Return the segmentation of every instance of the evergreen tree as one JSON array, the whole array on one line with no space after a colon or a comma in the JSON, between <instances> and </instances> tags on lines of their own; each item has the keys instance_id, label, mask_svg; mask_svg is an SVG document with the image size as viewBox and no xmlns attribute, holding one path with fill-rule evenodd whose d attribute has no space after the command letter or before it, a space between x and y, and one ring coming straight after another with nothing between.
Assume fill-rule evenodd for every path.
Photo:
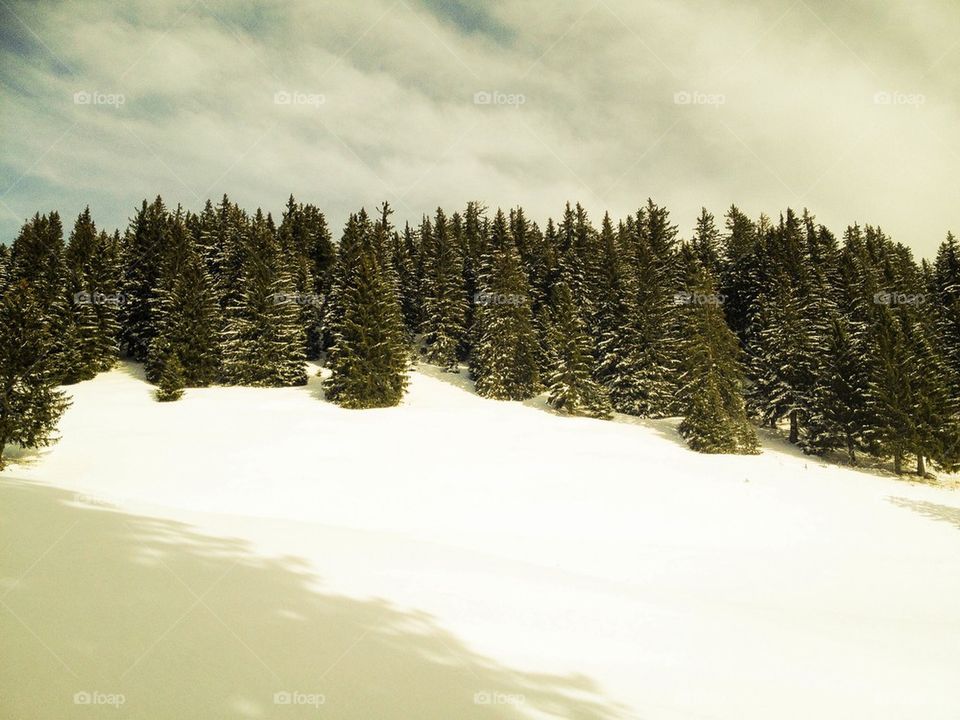
<instances>
[{"instance_id":1,"label":"evergreen tree","mask_svg":"<svg viewBox=\"0 0 960 720\"><path fill-rule=\"evenodd\" d=\"M159 378L157 390L155 391L156 399L161 402L175 401L181 398L186 384L182 366L176 353L172 352L162 360L162 371Z\"/></svg>"},{"instance_id":2,"label":"evergreen tree","mask_svg":"<svg viewBox=\"0 0 960 720\"><path fill-rule=\"evenodd\" d=\"M492 224L490 236L483 255L478 282L479 291L476 300L477 341L471 356L471 368L479 395L504 400L524 400L536 394L539 384L537 361L537 339L530 306L529 289L507 220L499 209Z\"/></svg>"},{"instance_id":3,"label":"evergreen tree","mask_svg":"<svg viewBox=\"0 0 960 720\"><path fill-rule=\"evenodd\" d=\"M427 344L427 360L449 372L457 370L460 350L464 340L467 303L463 276L464 268L461 250L453 240L443 209L438 208L434 226L425 220L421 228L421 247L424 258L424 338Z\"/></svg>"},{"instance_id":4,"label":"evergreen tree","mask_svg":"<svg viewBox=\"0 0 960 720\"><path fill-rule=\"evenodd\" d=\"M221 363L220 332L221 321L219 303L204 259L185 223L183 214L179 210L170 221L170 242L164 253L163 267L154 296L154 305L151 309L154 331L146 361L146 377L153 382L159 382L166 370L166 365L174 357L178 363L177 373L185 385L193 387L210 385L219 378Z\"/></svg>"},{"instance_id":5,"label":"evergreen tree","mask_svg":"<svg viewBox=\"0 0 960 720\"><path fill-rule=\"evenodd\" d=\"M554 288L547 326L547 339L549 368L546 378L549 405L566 414L605 418L610 416L610 405L606 390L592 378L591 343L583 324L578 306L567 283L561 280Z\"/></svg>"},{"instance_id":6,"label":"evergreen tree","mask_svg":"<svg viewBox=\"0 0 960 720\"><path fill-rule=\"evenodd\" d=\"M6 444L12 443L28 448L50 446L58 422L69 403L64 393L56 389L58 369L48 320L27 279L17 279L10 284L0 298L0 470L4 464L3 454Z\"/></svg>"},{"instance_id":7,"label":"evergreen tree","mask_svg":"<svg viewBox=\"0 0 960 720\"><path fill-rule=\"evenodd\" d=\"M714 216L703 207L699 216L691 243L694 251L701 264L712 274L716 275L719 271L720 258L719 253L719 232L716 226Z\"/></svg>"},{"instance_id":8,"label":"evergreen tree","mask_svg":"<svg viewBox=\"0 0 960 720\"><path fill-rule=\"evenodd\" d=\"M305 357L305 337L297 304L293 301L295 290L270 219L258 210L250 226L247 241L239 251L242 261L237 292L228 294L231 304L227 309L227 323L223 338L224 375L227 381L235 384L257 386L280 386L306 384Z\"/></svg>"},{"instance_id":9,"label":"evergreen tree","mask_svg":"<svg viewBox=\"0 0 960 720\"><path fill-rule=\"evenodd\" d=\"M326 394L331 401L349 409L397 406L405 393L407 384L407 352L402 314L389 269L384 266L384 253L377 240L377 231L372 228L365 211L349 218L340 250L336 272L337 284L336 300L337 308L333 316L332 332L334 340L327 362L332 374L324 383Z\"/></svg>"},{"instance_id":10,"label":"evergreen tree","mask_svg":"<svg viewBox=\"0 0 960 720\"><path fill-rule=\"evenodd\" d=\"M810 404L806 435L803 445L805 451L820 455L839 448L845 451L851 465L857 465L857 452L864 445L864 430L867 420L867 373L864 365L862 341L858 340L847 319L836 312L832 318L825 351L819 364Z\"/></svg>"},{"instance_id":11,"label":"evergreen tree","mask_svg":"<svg viewBox=\"0 0 960 720\"><path fill-rule=\"evenodd\" d=\"M597 250L592 331L595 338L596 362L594 372L595 379L607 388L613 408L620 412L640 415L643 411L644 389L641 384L644 370L641 343L640 314L636 308L637 293L635 278L627 261L627 255L621 246L620 238L613 228L611 218L606 214L603 220Z\"/></svg>"},{"instance_id":12,"label":"evergreen tree","mask_svg":"<svg viewBox=\"0 0 960 720\"><path fill-rule=\"evenodd\" d=\"M725 298L724 309L730 326L738 336L742 345L746 345L751 309L754 305L759 291L758 282L757 230L753 222L735 206L731 206L726 216L726 233L723 237L723 247L721 253L720 287Z\"/></svg>"},{"instance_id":13,"label":"evergreen tree","mask_svg":"<svg viewBox=\"0 0 960 720\"><path fill-rule=\"evenodd\" d=\"M747 419L743 394L743 370L739 362L740 350L736 336L727 326L713 277L697 260L693 263L694 270L688 284L691 300L683 309L682 371L679 395L684 417L678 429L691 448L700 452L752 454L758 452L758 443L754 429Z\"/></svg>"},{"instance_id":14,"label":"evergreen tree","mask_svg":"<svg viewBox=\"0 0 960 720\"><path fill-rule=\"evenodd\" d=\"M152 310L156 305L155 292L158 286L163 260L164 248L169 246L170 218L162 200L159 196L149 206L145 199L134 217L124 239L122 291L125 301L121 309L121 349L137 361L145 361L156 330Z\"/></svg>"}]
</instances>

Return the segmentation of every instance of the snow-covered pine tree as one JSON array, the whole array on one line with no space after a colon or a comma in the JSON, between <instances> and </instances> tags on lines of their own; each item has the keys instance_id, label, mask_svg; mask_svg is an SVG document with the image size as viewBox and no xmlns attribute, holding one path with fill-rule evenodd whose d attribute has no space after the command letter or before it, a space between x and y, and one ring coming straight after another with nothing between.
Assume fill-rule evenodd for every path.
<instances>
[{"instance_id":1,"label":"snow-covered pine tree","mask_svg":"<svg viewBox=\"0 0 960 720\"><path fill-rule=\"evenodd\" d=\"M863 360L863 343L847 318L839 313L833 313L826 345L820 360L812 393L806 425L807 432L802 442L805 452L821 455L835 449L844 449L851 465L857 465L857 451L863 448L864 429L867 419L867 388L868 376Z\"/></svg>"},{"instance_id":2,"label":"snow-covered pine tree","mask_svg":"<svg viewBox=\"0 0 960 720\"><path fill-rule=\"evenodd\" d=\"M566 281L562 280L554 286L547 321L546 343L549 368L545 379L549 404L564 414L581 415L603 418L609 417L611 409L606 389L593 379L592 344L581 319L580 310Z\"/></svg>"},{"instance_id":3,"label":"snow-covered pine tree","mask_svg":"<svg viewBox=\"0 0 960 720\"><path fill-rule=\"evenodd\" d=\"M751 308L755 303L758 286L757 267L759 260L756 252L757 246L757 231L753 222L733 204L726 215L725 225L726 231L722 238L722 249L720 253L720 264L719 281L721 292L725 298L724 308L729 326L738 336L742 345L746 344Z\"/></svg>"},{"instance_id":4,"label":"snow-covered pine tree","mask_svg":"<svg viewBox=\"0 0 960 720\"><path fill-rule=\"evenodd\" d=\"M155 394L157 400L163 402L176 401L182 397L186 383L182 366L176 352L170 352L168 356L160 360L162 368ZM155 338L154 344L163 344L162 339Z\"/></svg>"},{"instance_id":5,"label":"snow-covered pine tree","mask_svg":"<svg viewBox=\"0 0 960 720\"><path fill-rule=\"evenodd\" d=\"M478 202L468 201L462 220L458 212L451 218L450 231L452 237L458 244L463 262L463 283L466 300L464 316L464 338L461 344L461 356L466 355L475 341L478 330L475 319L476 311L475 299L479 288L479 276L488 233L487 208Z\"/></svg>"},{"instance_id":6,"label":"snow-covered pine tree","mask_svg":"<svg viewBox=\"0 0 960 720\"><path fill-rule=\"evenodd\" d=\"M175 357L179 366L177 371L186 387L209 386L219 378L221 365L220 329L221 325L219 302L204 259L185 223L183 212L179 208L170 221L169 244L164 250L161 273L154 295L154 305L151 309L155 330L148 353L146 364L146 377L152 382L159 382L163 376L168 362Z\"/></svg>"},{"instance_id":7,"label":"snow-covered pine tree","mask_svg":"<svg viewBox=\"0 0 960 720\"><path fill-rule=\"evenodd\" d=\"M136 213L124 238L121 291L125 301L121 309L121 350L136 360L145 362L150 344L155 334L155 326L152 315L152 308L156 306L155 293L161 272L164 250L169 244L170 226L169 215L159 195L149 206L145 199Z\"/></svg>"},{"instance_id":8,"label":"snow-covered pine tree","mask_svg":"<svg viewBox=\"0 0 960 720\"><path fill-rule=\"evenodd\" d=\"M498 210L494 218L481 262L476 301L476 339L471 356L471 371L476 382L476 390L481 396L503 400L523 400L535 395L540 385L537 361L538 344L530 305L529 288L507 220L502 211Z\"/></svg>"},{"instance_id":9,"label":"snow-covered pine tree","mask_svg":"<svg viewBox=\"0 0 960 720\"><path fill-rule=\"evenodd\" d=\"M719 230L717 229L714 216L703 206L699 215L691 242L692 247L701 264L714 276L718 275L720 260L720 245Z\"/></svg>"},{"instance_id":10,"label":"snow-covered pine tree","mask_svg":"<svg viewBox=\"0 0 960 720\"><path fill-rule=\"evenodd\" d=\"M306 383L305 360L305 339L295 298L295 290L273 227L272 220L258 209L249 227L249 237L240 253L243 259L236 295L230 292L231 304L227 309L227 324L223 339L224 374L227 381L234 384L257 386L278 386L301 385Z\"/></svg>"},{"instance_id":11,"label":"snow-covered pine tree","mask_svg":"<svg viewBox=\"0 0 960 720\"><path fill-rule=\"evenodd\" d=\"M3 451L9 442L28 448L49 446L53 441L57 424L69 403L64 393L56 389L59 371L49 321L28 280L19 277L10 283L0 297L0 470L4 465Z\"/></svg>"},{"instance_id":12,"label":"snow-covered pine tree","mask_svg":"<svg viewBox=\"0 0 960 720\"><path fill-rule=\"evenodd\" d=\"M398 274L401 298L401 307L408 336L412 339L419 332L422 312L420 277L418 270L420 263L420 250L417 236L409 222L405 224L403 235L396 244L393 262Z\"/></svg>"},{"instance_id":13,"label":"snow-covered pine tree","mask_svg":"<svg viewBox=\"0 0 960 720\"><path fill-rule=\"evenodd\" d=\"M642 394L637 399L636 408L642 416L662 417L674 410L678 377L678 307L675 301L676 295L681 289L676 252L677 227L670 222L668 211L649 200L646 207L639 210L629 232L624 234L624 246L634 270L637 291L636 304L638 312L639 348L641 355L638 385Z\"/></svg>"},{"instance_id":14,"label":"snow-covered pine tree","mask_svg":"<svg viewBox=\"0 0 960 720\"><path fill-rule=\"evenodd\" d=\"M427 347L427 361L449 371L458 370L459 354L464 341L467 301L464 283L464 265L461 250L452 238L446 217L442 209L438 207L434 224L424 223L421 229L421 250L424 256L424 315L423 332Z\"/></svg>"},{"instance_id":15,"label":"snow-covered pine tree","mask_svg":"<svg viewBox=\"0 0 960 720\"><path fill-rule=\"evenodd\" d=\"M331 401L349 409L397 406L406 391L408 350L402 315L390 269L384 266L384 251L364 210L348 219L335 272L335 310L331 315L333 343L326 362L332 374L324 383L326 394Z\"/></svg>"},{"instance_id":16,"label":"snow-covered pine tree","mask_svg":"<svg viewBox=\"0 0 960 720\"><path fill-rule=\"evenodd\" d=\"M635 304L637 299L636 280L620 242L620 234L614 231L610 215L605 213L597 246L592 327L595 343L595 354L594 378L607 389L613 408L620 412L639 415L644 411L641 403L644 393L640 383L643 369L640 342L640 315Z\"/></svg>"},{"instance_id":17,"label":"snow-covered pine tree","mask_svg":"<svg viewBox=\"0 0 960 720\"><path fill-rule=\"evenodd\" d=\"M744 373L739 359L741 352L737 338L727 325L713 275L699 261L696 249L692 249L691 275L686 286L691 301L682 306L681 319L682 374L678 396L684 417L678 429L691 448L699 452L749 454L758 453L758 442L754 428L747 419L743 395Z\"/></svg>"},{"instance_id":18,"label":"snow-covered pine tree","mask_svg":"<svg viewBox=\"0 0 960 720\"><path fill-rule=\"evenodd\" d=\"M65 292L64 301L71 315L69 332L72 337L73 351L69 354L73 361L70 367L64 368L63 383L70 384L94 377L109 361L98 356L102 346L100 335L100 323L97 311L98 306L117 302L116 297L107 295L107 289L98 287L93 284L94 261L99 251L99 237L88 206L77 218L70 235L64 258Z\"/></svg>"},{"instance_id":19,"label":"snow-covered pine tree","mask_svg":"<svg viewBox=\"0 0 960 720\"><path fill-rule=\"evenodd\" d=\"M953 395L956 401L960 403L960 245L952 233L948 233L947 238L939 247L934 266L934 280L938 310L938 332L946 361L951 370L953 383Z\"/></svg>"}]
</instances>

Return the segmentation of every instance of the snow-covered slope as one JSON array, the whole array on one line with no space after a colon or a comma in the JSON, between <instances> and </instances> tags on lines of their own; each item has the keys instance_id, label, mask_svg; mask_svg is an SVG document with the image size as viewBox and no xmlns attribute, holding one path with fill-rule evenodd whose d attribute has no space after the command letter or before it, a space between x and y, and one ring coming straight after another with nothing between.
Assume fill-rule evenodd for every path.
<instances>
[{"instance_id":1,"label":"snow-covered slope","mask_svg":"<svg viewBox=\"0 0 960 720\"><path fill-rule=\"evenodd\" d=\"M61 422L62 442L40 455L28 455L1 475L0 656L18 661L0 663L0 696L18 717L94 717L96 710L72 702L74 692L123 693L126 702L110 717L365 717L918 718L957 718L960 702L960 493L824 464L768 437L760 457L701 456L686 449L670 422L563 418L544 409L542 401L504 403L477 398L464 378L424 368L412 374L409 396L399 408L350 412L323 401L318 381L288 389L214 388L188 391L179 403L158 404L133 364L70 388L75 403ZM323 705L275 704L273 692L323 695Z\"/></svg>"}]
</instances>

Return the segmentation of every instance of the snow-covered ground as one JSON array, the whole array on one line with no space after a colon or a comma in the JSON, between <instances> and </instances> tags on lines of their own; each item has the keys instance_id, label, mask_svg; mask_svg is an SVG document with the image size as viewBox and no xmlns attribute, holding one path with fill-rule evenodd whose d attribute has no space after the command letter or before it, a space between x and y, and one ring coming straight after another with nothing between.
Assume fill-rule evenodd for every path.
<instances>
[{"instance_id":1,"label":"snow-covered ground","mask_svg":"<svg viewBox=\"0 0 960 720\"><path fill-rule=\"evenodd\" d=\"M189 391L179 403L156 404L136 365L127 365L69 389L75 401L61 423L61 443L10 466L0 477L0 712L4 718L490 718L919 718L960 718L960 492L823 464L770 437L757 457L702 456L685 449L670 422L577 420L551 414L540 401L505 403L477 398L464 378L424 368L412 374L409 395L400 408L350 412L323 401L318 381L292 389L215 388Z\"/></svg>"}]
</instances>

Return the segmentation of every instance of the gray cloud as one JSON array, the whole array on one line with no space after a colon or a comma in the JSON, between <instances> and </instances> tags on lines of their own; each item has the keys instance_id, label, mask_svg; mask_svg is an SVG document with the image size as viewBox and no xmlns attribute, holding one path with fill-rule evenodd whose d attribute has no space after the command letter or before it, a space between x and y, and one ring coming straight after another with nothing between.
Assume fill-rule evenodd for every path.
<instances>
[{"instance_id":1,"label":"gray cloud","mask_svg":"<svg viewBox=\"0 0 960 720\"><path fill-rule=\"evenodd\" d=\"M567 3L382 0L349 4L227 2L32 3L0 1L0 138L0 237L8 243L27 214L56 207L70 220L88 201L101 224L122 227L140 199L160 193L170 203L195 207L226 192L242 204L278 212L289 193L321 206L338 226L349 211L387 198L401 219L415 220L438 205L452 209L476 198L491 206L523 204L538 221L558 213L566 200L581 200L594 216L632 212L649 195L668 206L687 235L701 204L720 214L733 202L752 215L805 205L837 232L853 221L877 223L921 255L930 255L949 229L960 229L957 116L959 96L952 76L960 53L960 8L953 2L830 3L825 0L769 1L712 6L691 2L588 0ZM74 102L77 93L101 93L85 104ZM476 105L475 93L501 93Z\"/></svg>"}]
</instances>

